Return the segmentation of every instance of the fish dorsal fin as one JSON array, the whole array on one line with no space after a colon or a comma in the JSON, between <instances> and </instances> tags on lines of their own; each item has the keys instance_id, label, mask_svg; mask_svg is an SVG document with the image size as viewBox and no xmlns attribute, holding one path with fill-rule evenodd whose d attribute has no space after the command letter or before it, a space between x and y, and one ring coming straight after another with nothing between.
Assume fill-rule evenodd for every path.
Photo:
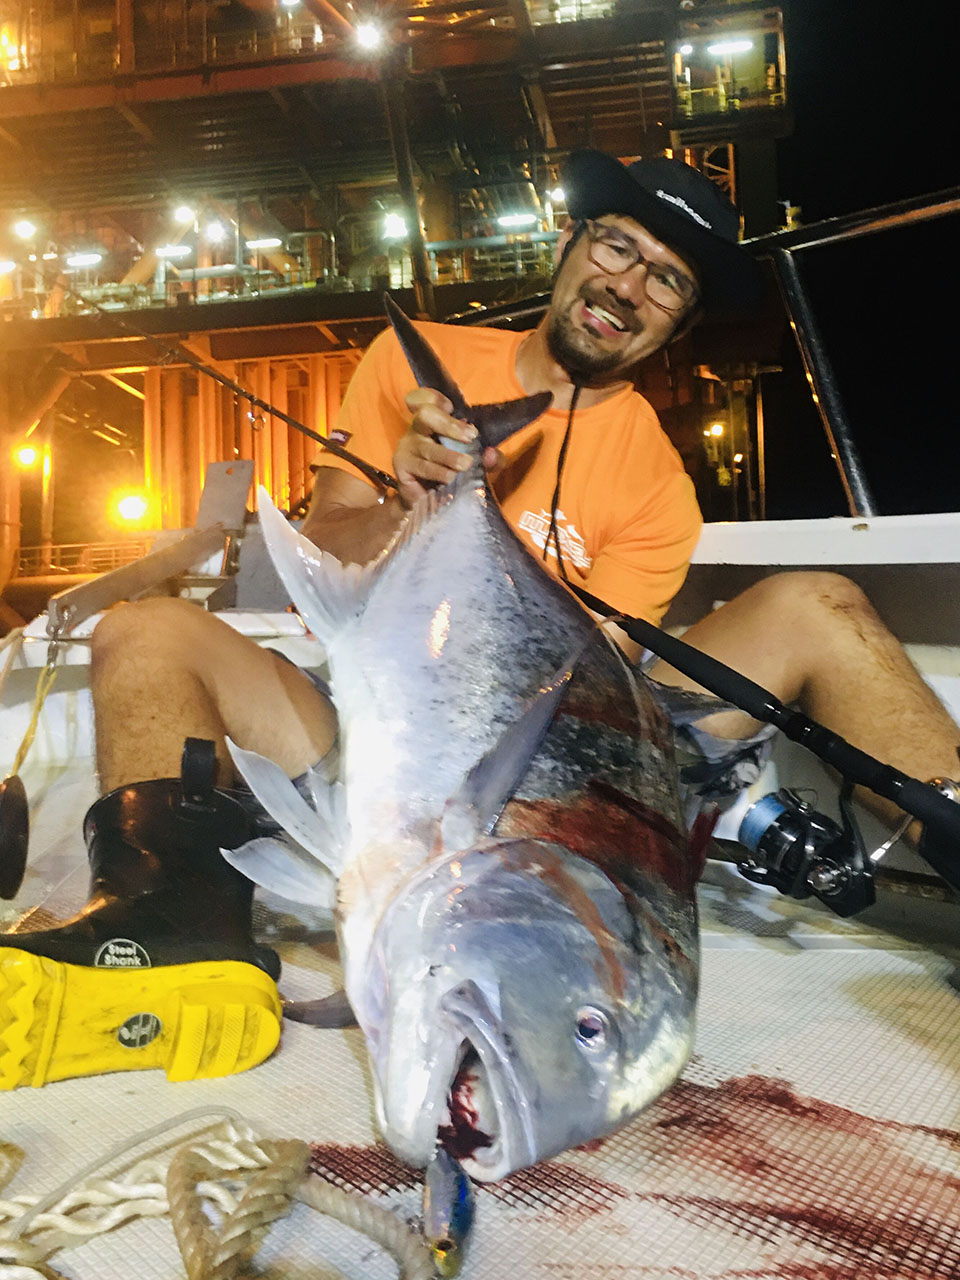
<instances>
[{"instance_id":1,"label":"fish dorsal fin","mask_svg":"<svg viewBox=\"0 0 960 1280\"><path fill-rule=\"evenodd\" d=\"M227 737L226 745L239 772L260 804L285 832L334 876L339 876L342 869L345 839L341 785L324 780L316 771L312 772L310 783L313 794L322 797L323 813L313 809L280 767L272 761L254 752L242 749Z\"/></svg>"},{"instance_id":2,"label":"fish dorsal fin","mask_svg":"<svg viewBox=\"0 0 960 1280\"><path fill-rule=\"evenodd\" d=\"M478 430L478 448L497 447L518 430L540 416L552 404L552 393L546 391L515 400L490 405L470 406L454 380L431 347L389 295L384 293L384 304L386 313L418 385L441 392L451 403L453 416L473 424ZM459 451L471 451L458 442L443 438L444 444Z\"/></svg>"},{"instance_id":3,"label":"fish dorsal fin","mask_svg":"<svg viewBox=\"0 0 960 1280\"><path fill-rule=\"evenodd\" d=\"M361 611L377 571L377 560L363 567L355 564L344 565L334 556L322 550L294 529L276 507L262 486L259 491L259 508L262 531L272 561L290 597L310 631L326 646L346 623Z\"/></svg>"},{"instance_id":4,"label":"fish dorsal fin","mask_svg":"<svg viewBox=\"0 0 960 1280\"><path fill-rule=\"evenodd\" d=\"M525 774L563 699L574 671L585 651L597 636L593 630L586 640L582 640L554 675L538 692L517 721L504 732L497 743L466 774L459 789L447 802L441 820L441 837L445 851L455 852L468 847L479 837L491 832L503 809Z\"/></svg>"},{"instance_id":5,"label":"fish dorsal fin","mask_svg":"<svg viewBox=\"0 0 960 1280\"><path fill-rule=\"evenodd\" d=\"M282 839L265 836L256 838L234 849L220 850L228 863L254 883L288 901L332 912L336 902L336 878L313 858Z\"/></svg>"}]
</instances>

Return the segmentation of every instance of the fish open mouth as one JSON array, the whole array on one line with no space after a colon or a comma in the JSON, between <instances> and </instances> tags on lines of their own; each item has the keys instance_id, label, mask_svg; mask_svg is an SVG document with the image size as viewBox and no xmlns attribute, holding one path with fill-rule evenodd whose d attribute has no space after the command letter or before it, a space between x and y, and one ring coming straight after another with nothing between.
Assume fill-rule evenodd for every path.
<instances>
[{"instance_id":1,"label":"fish open mouth","mask_svg":"<svg viewBox=\"0 0 960 1280\"><path fill-rule=\"evenodd\" d=\"M473 1160L481 1149L495 1148L499 1145L497 1131L497 1113L481 1058L471 1043L466 1040L461 1047L459 1065L448 1094L445 1117L438 1129L438 1139L450 1155L461 1161ZM497 1152L491 1149L488 1153L496 1159Z\"/></svg>"}]
</instances>

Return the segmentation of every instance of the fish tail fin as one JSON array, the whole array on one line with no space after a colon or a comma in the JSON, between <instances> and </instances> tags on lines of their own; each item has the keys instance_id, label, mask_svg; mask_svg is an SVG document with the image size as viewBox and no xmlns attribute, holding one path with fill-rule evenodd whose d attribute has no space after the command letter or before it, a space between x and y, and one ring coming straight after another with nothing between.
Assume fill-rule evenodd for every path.
<instances>
[{"instance_id":1,"label":"fish tail fin","mask_svg":"<svg viewBox=\"0 0 960 1280\"><path fill-rule=\"evenodd\" d=\"M476 425L482 447L497 447L518 430L540 416L552 403L552 394L546 391L512 401L480 406L469 406L456 383L431 347L389 295L384 293L384 304L386 313L418 385L439 391L452 403L454 416Z\"/></svg>"},{"instance_id":2,"label":"fish tail fin","mask_svg":"<svg viewBox=\"0 0 960 1280\"><path fill-rule=\"evenodd\" d=\"M517 431L539 417L552 404L552 394L546 391L519 399L488 405L472 406L469 410L470 419L476 427L483 447L497 447Z\"/></svg>"},{"instance_id":3,"label":"fish tail fin","mask_svg":"<svg viewBox=\"0 0 960 1280\"><path fill-rule=\"evenodd\" d=\"M383 298L386 313L418 385L439 391L451 401L454 416L460 418L468 417L468 407L459 388L438 357L410 320L388 293L384 293Z\"/></svg>"}]
</instances>

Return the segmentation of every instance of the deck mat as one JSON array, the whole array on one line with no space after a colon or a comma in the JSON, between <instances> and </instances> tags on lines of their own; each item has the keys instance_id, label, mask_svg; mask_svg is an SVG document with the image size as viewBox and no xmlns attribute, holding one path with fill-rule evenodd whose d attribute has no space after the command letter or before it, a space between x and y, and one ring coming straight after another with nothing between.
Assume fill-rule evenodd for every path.
<instances>
[{"instance_id":1,"label":"deck mat","mask_svg":"<svg viewBox=\"0 0 960 1280\"><path fill-rule=\"evenodd\" d=\"M958 952L929 950L854 921L841 921L774 896L711 864L700 894L704 929L703 978L695 1053L679 1084L620 1134L477 1190L477 1225L463 1275L468 1280L953 1280L960 1275L960 993L956 988ZM314 1167L334 1183L373 1197L413 1223L421 1210L421 1179L375 1140L363 1041L357 1030L325 1031L287 1022L279 1051L258 1069L227 1079L170 1085L159 1071L105 1076L0 1094L0 1141L23 1148L27 1160L2 1196L46 1194L110 1146L196 1107L229 1106L244 1116L263 1138L298 1137L314 1144ZM270 1231L249 1274L263 1280L394 1280L397 1265L368 1240L300 1205ZM51 1263L69 1280L184 1280L169 1218L136 1221L55 1256ZM334 944L282 941L283 993L296 1000L326 994L340 985ZM82 892L82 858L51 828L48 860L31 865L33 891L46 873L52 899ZM0 1280L23 1274L0 1261ZM275 929L284 922L261 913L261 925Z\"/></svg>"},{"instance_id":2,"label":"deck mat","mask_svg":"<svg viewBox=\"0 0 960 1280\"><path fill-rule=\"evenodd\" d=\"M712 942L708 922L696 1053L680 1083L626 1130L594 1147L570 1153L477 1192L477 1227L464 1275L470 1280L628 1280L956 1280L960 1266L960 996L950 984L951 960L872 935L809 948L782 937L740 946L724 931ZM420 1211L420 1178L374 1139L361 1034L287 1024L279 1053L252 1073L223 1080L170 1085L156 1072L71 1081L0 1096L0 1139L24 1148L28 1160L6 1193L46 1193L99 1150L196 1106L227 1105L242 1113L264 1137L296 1136L314 1142L314 1167L339 1185L375 1197L412 1221ZM397 1274L393 1261L362 1238L298 1205L271 1233L256 1259L263 1280L316 1280L328 1264L351 1280L387 1280ZM184 1275L168 1220L137 1222L53 1259L69 1280L177 1280ZM284 992L296 998L333 989L338 971L333 946L286 946Z\"/></svg>"}]
</instances>

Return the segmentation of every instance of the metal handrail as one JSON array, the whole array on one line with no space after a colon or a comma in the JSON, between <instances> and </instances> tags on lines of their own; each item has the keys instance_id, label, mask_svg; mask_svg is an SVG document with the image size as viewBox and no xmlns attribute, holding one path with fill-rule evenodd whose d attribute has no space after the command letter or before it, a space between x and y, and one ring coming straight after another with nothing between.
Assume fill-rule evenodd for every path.
<instances>
[{"instance_id":1,"label":"metal handrail","mask_svg":"<svg viewBox=\"0 0 960 1280\"><path fill-rule=\"evenodd\" d=\"M20 548L18 573L20 577L37 575L47 572L80 573L100 573L110 571L142 557L148 551L149 541L144 539L105 543L45 544Z\"/></svg>"}]
</instances>

